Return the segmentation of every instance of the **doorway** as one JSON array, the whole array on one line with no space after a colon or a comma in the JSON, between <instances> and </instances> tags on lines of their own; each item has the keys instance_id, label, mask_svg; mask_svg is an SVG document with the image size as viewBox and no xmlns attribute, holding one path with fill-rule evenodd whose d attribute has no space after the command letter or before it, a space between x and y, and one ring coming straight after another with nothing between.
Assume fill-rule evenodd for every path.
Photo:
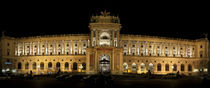
<instances>
[{"instance_id":1,"label":"doorway","mask_svg":"<svg viewBox=\"0 0 210 88\"><path fill-rule=\"evenodd\" d=\"M104 74L105 73L110 73L110 60L109 56L104 54L104 55L101 56L99 62L99 67L100 65L99 69L100 73Z\"/></svg>"}]
</instances>

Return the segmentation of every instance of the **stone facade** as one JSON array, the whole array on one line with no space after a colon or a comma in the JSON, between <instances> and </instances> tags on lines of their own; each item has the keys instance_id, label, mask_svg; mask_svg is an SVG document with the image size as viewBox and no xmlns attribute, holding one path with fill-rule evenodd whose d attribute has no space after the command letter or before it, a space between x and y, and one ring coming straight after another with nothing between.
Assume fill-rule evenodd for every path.
<instances>
[{"instance_id":1,"label":"stone facade","mask_svg":"<svg viewBox=\"0 0 210 88\"><path fill-rule=\"evenodd\" d=\"M89 27L91 31L90 35L88 34L75 34L55 35L51 35L31 37L26 37L16 38L3 35L0 41L1 71L4 72L11 71L14 73L28 73L31 71L35 74L49 74L56 73L59 69L63 72L81 72L89 74L95 74L99 73L110 72L113 74L119 74L128 73L139 74L148 72L149 70L155 74L160 74L175 73L179 71L181 74L190 75L196 75L206 73L208 70L209 44L208 38L192 40L180 39L175 39L162 37L137 35L121 34L120 33L121 26L119 17L109 15L109 12L102 12L100 16L92 16Z\"/></svg>"}]
</instances>

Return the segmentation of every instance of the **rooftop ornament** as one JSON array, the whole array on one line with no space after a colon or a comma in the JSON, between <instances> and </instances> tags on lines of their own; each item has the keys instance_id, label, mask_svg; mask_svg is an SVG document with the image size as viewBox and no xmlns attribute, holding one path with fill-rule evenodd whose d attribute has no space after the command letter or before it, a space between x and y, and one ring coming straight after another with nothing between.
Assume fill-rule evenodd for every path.
<instances>
[{"instance_id":1,"label":"rooftop ornament","mask_svg":"<svg viewBox=\"0 0 210 88\"><path fill-rule=\"evenodd\" d=\"M110 14L110 12L108 12L105 10L106 11L102 11L101 14L103 16L109 16Z\"/></svg>"}]
</instances>

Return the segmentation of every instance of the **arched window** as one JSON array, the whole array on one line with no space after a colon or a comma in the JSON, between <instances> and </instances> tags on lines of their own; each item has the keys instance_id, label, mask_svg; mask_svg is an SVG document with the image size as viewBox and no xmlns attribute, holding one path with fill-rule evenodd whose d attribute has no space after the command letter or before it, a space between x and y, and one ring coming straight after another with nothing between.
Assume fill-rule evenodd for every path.
<instances>
[{"instance_id":1,"label":"arched window","mask_svg":"<svg viewBox=\"0 0 210 88\"><path fill-rule=\"evenodd\" d=\"M169 64L166 64L165 67L165 71L169 71Z\"/></svg>"},{"instance_id":2,"label":"arched window","mask_svg":"<svg viewBox=\"0 0 210 88\"><path fill-rule=\"evenodd\" d=\"M172 67L173 71L177 71L177 65L175 63Z\"/></svg>"},{"instance_id":3,"label":"arched window","mask_svg":"<svg viewBox=\"0 0 210 88\"><path fill-rule=\"evenodd\" d=\"M188 71L192 71L192 65L190 63L188 66Z\"/></svg>"},{"instance_id":4,"label":"arched window","mask_svg":"<svg viewBox=\"0 0 210 88\"><path fill-rule=\"evenodd\" d=\"M108 37L107 36L103 36L102 39L108 39Z\"/></svg>"},{"instance_id":5,"label":"arched window","mask_svg":"<svg viewBox=\"0 0 210 88\"><path fill-rule=\"evenodd\" d=\"M33 62L33 68L35 71L36 67L36 62Z\"/></svg>"},{"instance_id":6,"label":"arched window","mask_svg":"<svg viewBox=\"0 0 210 88\"><path fill-rule=\"evenodd\" d=\"M60 69L60 62L57 62L56 64L56 68L57 70Z\"/></svg>"},{"instance_id":7,"label":"arched window","mask_svg":"<svg viewBox=\"0 0 210 88\"><path fill-rule=\"evenodd\" d=\"M157 66L157 71L161 71L161 65L160 62Z\"/></svg>"},{"instance_id":8,"label":"arched window","mask_svg":"<svg viewBox=\"0 0 210 88\"><path fill-rule=\"evenodd\" d=\"M143 62L141 65L141 71L144 71L145 69L145 64Z\"/></svg>"},{"instance_id":9,"label":"arched window","mask_svg":"<svg viewBox=\"0 0 210 88\"><path fill-rule=\"evenodd\" d=\"M151 62L149 65L149 69L147 70L153 71L153 64Z\"/></svg>"},{"instance_id":10,"label":"arched window","mask_svg":"<svg viewBox=\"0 0 210 88\"><path fill-rule=\"evenodd\" d=\"M29 64L28 61L25 65L25 69L29 69Z\"/></svg>"},{"instance_id":11,"label":"arched window","mask_svg":"<svg viewBox=\"0 0 210 88\"><path fill-rule=\"evenodd\" d=\"M82 69L82 70L86 70L86 63L82 63L83 68Z\"/></svg>"},{"instance_id":12,"label":"arched window","mask_svg":"<svg viewBox=\"0 0 210 88\"><path fill-rule=\"evenodd\" d=\"M44 63L42 61L40 64L40 69L43 70L44 70Z\"/></svg>"},{"instance_id":13,"label":"arched window","mask_svg":"<svg viewBox=\"0 0 210 88\"><path fill-rule=\"evenodd\" d=\"M67 61L65 64L65 70L68 70L69 68L69 63Z\"/></svg>"},{"instance_id":14,"label":"arched window","mask_svg":"<svg viewBox=\"0 0 210 88\"><path fill-rule=\"evenodd\" d=\"M52 62L49 62L48 65L48 69L52 69Z\"/></svg>"},{"instance_id":15,"label":"arched window","mask_svg":"<svg viewBox=\"0 0 210 88\"><path fill-rule=\"evenodd\" d=\"M184 71L185 69L185 68L184 64L181 64L181 71Z\"/></svg>"},{"instance_id":16,"label":"arched window","mask_svg":"<svg viewBox=\"0 0 210 88\"><path fill-rule=\"evenodd\" d=\"M136 64L134 62L132 65L132 71L136 71Z\"/></svg>"},{"instance_id":17,"label":"arched window","mask_svg":"<svg viewBox=\"0 0 210 88\"><path fill-rule=\"evenodd\" d=\"M22 69L22 65L20 61L18 64L18 69Z\"/></svg>"},{"instance_id":18,"label":"arched window","mask_svg":"<svg viewBox=\"0 0 210 88\"><path fill-rule=\"evenodd\" d=\"M200 58L204 57L203 56L203 51L200 51Z\"/></svg>"},{"instance_id":19,"label":"arched window","mask_svg":"<svg viewBox=\"0 0 210 88\"><path fill-rule=\"evenodd\" d=\"M73 64L73 70L77 70L77 63L75 61Z\"/></svg>"}]
</instances>

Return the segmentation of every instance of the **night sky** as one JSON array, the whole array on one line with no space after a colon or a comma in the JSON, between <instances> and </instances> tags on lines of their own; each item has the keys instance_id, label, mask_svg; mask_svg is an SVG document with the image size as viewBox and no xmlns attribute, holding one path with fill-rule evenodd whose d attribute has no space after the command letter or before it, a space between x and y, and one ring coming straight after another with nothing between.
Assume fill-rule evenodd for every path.
<instances>
[{"instance_id":1,"label":"night sky","mask_svg":"<svg viewBox=\"0 0 210 88\"><path fill-rule=\"evenodd\" d=\"M205 37L204 34L208 33L209 27L209 15L208 11L207 6L195 2L195 3L191 4L190 2L184 3L173 3L149 2L145 3L141 2L121 2L123 3L115 2L109 2L103 1L98 4L98 3L85 2L81 4L81 2L71 3L59 2L61 3L53 2L49 2L39 3L31 2L27 4L18 4L22 2L14 3L12 4L8 3L1 8L0 25L0 30L5 31L7 35L15 37L32 36L46 35L59 34L81 34L81 33L85 34L89 34L90 32L88 27L89 23L89 18L93 15L99 14L101 10L102 11L106 10L110 12L114 15L119 15L122 25L121 34L133 34L146 35L157 36L170 37L190 39L203 38Z\"/></svg>"}]
</instances>

